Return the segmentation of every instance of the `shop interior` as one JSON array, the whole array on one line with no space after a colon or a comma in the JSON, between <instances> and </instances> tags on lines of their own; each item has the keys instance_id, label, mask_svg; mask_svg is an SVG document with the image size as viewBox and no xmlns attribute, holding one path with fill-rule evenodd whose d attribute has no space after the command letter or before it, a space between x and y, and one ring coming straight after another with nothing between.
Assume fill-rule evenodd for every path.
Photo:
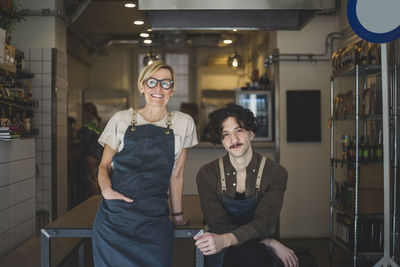
<instances>
[{"instance_id":1,"label":"shop interior","mask_svg":"<svg viewBox=\"0 0 400 267\"><path fill-rule=\"evenodd\" d=\"M4 57L0 57L0 266L43 266L46 256L52 266L92 266L90 230L100 199L99 192L88 189L87 177L93 175L87 166L98 165L98 161L88 162L85 158L85 143L98 136L83 136L81 129L92 119L89 114L93 105L98 111L96 127L100 133L114 113L120 110L143 107L146 102L136 87L139 73L148 64L160 58L175 68L179 88L169 102L168 109L182 111L192 116L195 122L199 144L189 150L184 173L184 208L192 222L193 228L176 228L191 237L202 218L197 196L196 175L200 167L226 153L222 146L211 144L206 128L210 113L230 103L237 103L255 112L259 128L253 142L254 150L271 158L286 168L289 175L282 210L274 228L275 236L299 255L304 266L336 267L351 266L373 266L384 256L400 264L398 174L397 165L399 65L400 61L400 43L398 39L387 43L388 97L387 107L383 105L381 45L362 40L352 29L347 20L345 0L306 1L213 1L109 0L1 0L0 9L0 51L5 50ZM173 267L199 266L192 238L175 238ZM390 164L389 191L384 188L384 164ZM66 237L56 229L82 229ZM384 194L389 194L389 214L385 214ZM46 255L43 241L46 234L51 243ZM384 136L387 132L389 137L386 155L384 149ZM390 221L389 235L385 235L385 218ZM388 111L389 122L385 128L383 114Z\"/></svg>"}]
</instances>

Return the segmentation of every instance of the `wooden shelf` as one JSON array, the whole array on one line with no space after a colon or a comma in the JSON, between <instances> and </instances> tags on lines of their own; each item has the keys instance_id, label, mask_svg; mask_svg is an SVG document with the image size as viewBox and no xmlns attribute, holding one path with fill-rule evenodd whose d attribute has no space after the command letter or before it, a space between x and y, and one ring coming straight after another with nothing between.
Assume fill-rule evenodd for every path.
<instances>
[{"instance_id":1,"label":"wooden shelf","mask_svg":"<svg viewBox=\"0 0 400 267\"><path fill-rule=\"evenodd\" d=\"M347 216L353 218L354 218L354 212L352 208L345 208L337 204L333 204L333 208L338 211L343 213ZM383 221L383 214L361 214L359 213L358 215L359 219L382 219Z\"/></svg>"},{"instance_id":2,"label":"wooden shelf","mask_svg":"<svg viewBox=\"0 0 400 267\"><path fill-rule=\"evenodd\" d=\"M1 63L0 64L0 69L3 73L8 74L7 72L9 72L15 74L16 72L16 67L15 63L14 66L11 66L7 64Z\"/></svg>"}]
</instances>

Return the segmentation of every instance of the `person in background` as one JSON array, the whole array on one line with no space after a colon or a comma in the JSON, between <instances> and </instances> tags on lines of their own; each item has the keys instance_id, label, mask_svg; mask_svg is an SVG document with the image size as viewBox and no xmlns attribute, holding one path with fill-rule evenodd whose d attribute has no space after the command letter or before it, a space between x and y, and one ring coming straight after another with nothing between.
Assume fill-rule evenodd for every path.
<instances>
[{"instance_id":1,"label":"person in background","mask_svg":"<svg viewBox=\"0 0 400 267\"><path fill-rule=\"evenodd\" d=\"M172 212L172 222L177 225L182 225L187 223L183 215L182 205L183 175L188 149L198 143L194 121L189 115L178 111L168 112L167 104L177 89L175 73L171 66L167 65L160 61L156 61L143 69L140 73L137 86L140 92L144 96L146 103L145 107L138 110L130 109L118 112L111 118L99 139L99 143L105 147L99 169L98 179L103 197L94 222L92 238L94 261L95 266L124 266L153 267L157 266L170 267L172 263L173 228L170 219L170 210L168 204L168 188Z\"/></svg>"},{"instance_id":2,"label":"person in background","mask_svg":"<svg viewBox=\"0 0 400 267\"><path fill-rule=\"evenodd\" d=\"M103 147L99 145L98 140L102 130L98 126L101 119L98 114L96 106L92 103L89 102L84 104L82 108L83 126L78 131L77 135L81 143L80 178L78 188L79 201L83 201L90 197L101 193L97 179L98 173L98 169L103 151Z\"/></svg>"},{"instance_id":3,"label":"person in background","mask_svg":"<svg viewBox=\"0 0 400 267\"><path fill-rule=\"evenodd\" d=\"M257 128L256 119L251 111L233 103L210 114L210 128L213 144L221 143L227 152L227 155L203 166L199 171L196 178L202 211L209 232L195 237L195 244L205 256L205 267L244 267L250 266L254 267L277 266L278 261L276 256L282 261L285 267L298 267L298 259L293 251L271 237L271 232L280 212L287 181L287 172L284 167L265 157L253 151L251 143Z\"/></svg>"}]
</instances>

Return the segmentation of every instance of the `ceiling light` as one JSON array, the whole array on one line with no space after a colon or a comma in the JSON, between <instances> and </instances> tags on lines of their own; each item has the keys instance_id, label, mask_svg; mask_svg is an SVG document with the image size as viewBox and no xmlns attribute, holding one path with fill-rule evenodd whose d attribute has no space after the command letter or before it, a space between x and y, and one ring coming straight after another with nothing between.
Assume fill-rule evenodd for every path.
<instances>
[{"instance_id":1,"label":"ceiling light","mask_svg":"<svg viewBox=\"0 0 400 267\"><path fill-rule=\"evenodd\" d=\"M228 57L228 66L233 68L236 69L241 67L242 61L241 57L240 57L236 51Z\"/></svg>"},{"instance_id":2,"label":"ceiling light","mask_svg":"<svg viewBox=\"0 0 400 267\"><path fill-rule=\"evenodd\" d=\"M230 39L226 39L222 41L224 42L222 43L227 44L232 44L233 41Z\"/></svg>"},{"instance_id":3,"label":"ceiling light","mask_svg":"<svg viewBox=\"0 0 400 267\"><path fill-rule=\"evenodd\" d=\"M143 62L144 66L150 65L151 64L155 61L159 60L159 58L156 54L152 52L148 52L144 58L143 57Z\"/></svg>"},{"instance_id":4,"label":"ceiling light","mask_svg":"<svg viewBox=\"0 0 400 267\"><path fill-rule=\"evenodd\" d=\"M147 29L148 32L152 32L152 29Z\"/></svg>"},{"instance_id":5,"label":"ceiling light","mask_svg":"<svg viewBox=\"0 0 400 267\"><path fill-rule=\"evenodd\" d=\"M150 36L149 35L148 33L140 33L140 37L146 38Z\"/></svg>"},{"instance_id":6,"label":"ceiling light","mask_svg":"<svg viewBox=\"0 0 400 267\"><path fill-rule=\"evenodd\" d=\"M233 29L233 32L236 32L237 30L238 29Z\"/></svg>"},{"instance_id":7,"label":"ceiling light","mask_svg":"<svg viewBox=\"0 0 400 267\"><path fill-rule=\"evenodd\" d=\"M146 39L142 42L146 44L151 44L152 42L152 40L150 39Z\"/></svg>"},{"instance_id":8,"label":"ceiling light","mask_svg":"<svg viewBox=\"0 0 400 267\"><path fill-rule=\"evenodd\" d=\"M139 20L135 20L134 23L136 25L143 25L144 23L144 21Z\"/></svg>"},{"instance_id":9,"label":"ceiling light","mask_svg":"<svg viewBox=\"0 0 400 267\"><path fill-rule=\"evenodd\" d=\"M133 8L137 5L131 2L128 2L127 4L126 2L124 6L128 8Z\"/></svg>"}]
</instances>

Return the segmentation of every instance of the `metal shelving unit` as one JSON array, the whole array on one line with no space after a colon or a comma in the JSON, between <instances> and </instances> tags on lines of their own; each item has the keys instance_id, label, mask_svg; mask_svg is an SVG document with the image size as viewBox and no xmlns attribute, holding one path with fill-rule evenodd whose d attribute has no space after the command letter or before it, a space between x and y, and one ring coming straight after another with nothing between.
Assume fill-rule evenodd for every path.
<instances>
[{"instance_id":1,"label":"metal shelving unit","mask_svg":"<svg viewBox=\"0 0 400 267\"><path fill-rule=\"evenodd\" d=\"M359 232L358 225L359 219L365 220L372 219L383 219L383 215L377 214L372 215L368 214L359 214L359 167L362 165L378 165L382 166L384 161L391 160L386 158L382 161L366 161L359 158L360 140L360 131L366 133L366 128L365 126L367 121L382 121L382 115L368 115L360 114L360 92L366 89L366 80L371 77L376 76L381 74L381 70L379 65L372 65L366 66L354 65L354 68L339 72L331 77L330 90L330 113L331 117L330 124L330 200L329 223L330 249L330 257L333 258L333 241L353 254L353 261L354 267L357 267L357 261L361 259L371 259L383 254L382 252L359 252ZM336 204L334 199L335 177L335 169L344 167L354 167L354 209L344 208ZM355 114L348 115L343 118L335 118L334 109L335 83L338 78L349 79L354 78L354 96ZM355 145L355 158L342 160L339 155L335 155L335 128L340 123L349 123L354 123ZM342 242L333 236L334 222L334 213L340 212L352 218L352 250ZM395 108L392 109L391 119L392 121L392 141L396 152L397 148L397 122L397 103L397 67L394 67L393 74L394 78L391 90L393 99L392 104ZM397 179L397 153L392 154L394 183ZM396 197L393 200L393 233L397 232L396 225L399 223L395 221L396 215ZM396 238L395 234L391 243L395 244ZM363 81L363 85L359 83Z\"/></svg>"}]
</instances>

